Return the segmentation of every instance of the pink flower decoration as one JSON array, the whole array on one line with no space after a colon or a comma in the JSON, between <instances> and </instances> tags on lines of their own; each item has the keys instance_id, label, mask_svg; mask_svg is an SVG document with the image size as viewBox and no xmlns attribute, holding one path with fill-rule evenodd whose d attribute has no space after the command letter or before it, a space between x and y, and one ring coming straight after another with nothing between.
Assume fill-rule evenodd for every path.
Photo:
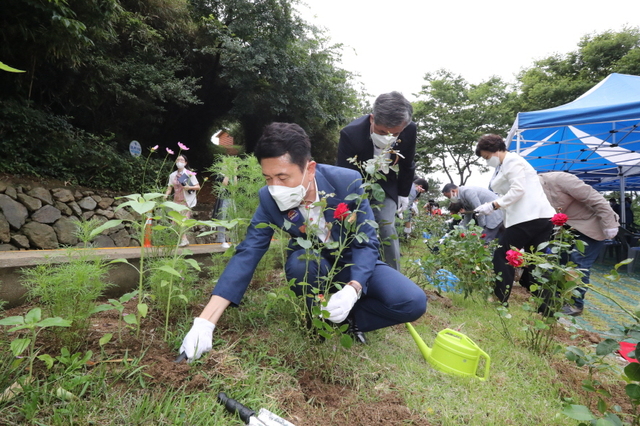
<instances>
[{"instance_id":1,"label":"pink flower decoration","mask_svg":"<svg viewBox=\"0 0 640 426\"><path fill-rule=\"evenodd\" d=\"M170 149L167 147L166 149L167 153L171 154L172 155L175 153Z\"/></svg>"},{"instance_id":2,"label":"pink flower decoration","mask_svg":"<svg viewBox=\"0 0 640 426\"><path fill-rule=\"evenodd\" d=\"M190 149L185 145L180 142L178 142L178 145L180 149L185 151Z\"/></svg>"},{"instance_id":3,"label":"pink flower decoration","mask_svg":"<svg viewBox=\"0 0 640 426\"><path fill-rule=\"evenodd\" d=\"M155 145L155 146L151 148L152 153L153 152L156 151L159 147L159 145Z\"/></svg>"}]
</instances>

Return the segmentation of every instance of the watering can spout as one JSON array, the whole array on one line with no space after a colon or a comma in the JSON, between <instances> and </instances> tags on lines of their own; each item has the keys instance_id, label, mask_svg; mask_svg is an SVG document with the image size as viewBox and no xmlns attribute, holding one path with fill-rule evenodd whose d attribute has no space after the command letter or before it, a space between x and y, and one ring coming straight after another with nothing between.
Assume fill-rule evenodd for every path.
<instances>
[{"instance_id":1,"label":"watering can spout","mask_svg":"<svg viewBox=\"0 0 640 426\"><path fill-rule=\"evenodd\" d=\"M415 329L410 323L405 323L409 331L417 345L420 351L427 362L431 362L431 353L432 349L426 345L426 344L423 340L419 335Z\"/></svg>"}]
</instances>

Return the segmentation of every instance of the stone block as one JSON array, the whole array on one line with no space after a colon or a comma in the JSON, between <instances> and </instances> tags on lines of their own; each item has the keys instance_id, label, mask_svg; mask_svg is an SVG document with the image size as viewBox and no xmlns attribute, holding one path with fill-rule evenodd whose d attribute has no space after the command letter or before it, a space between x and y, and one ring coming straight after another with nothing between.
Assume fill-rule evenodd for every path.
<instances>
[{"instance_id":1,"label":"stone block","mask_svg":"<svg viewBox=\"0 0 640 426\"><path fill-rule=\"evenodd\" d=\"M75 201L75 198L73 192L68 189L64 188L54 188L56 189L52 189L52 194L54 199L61 202L66 203L73 201Z\"/></svg>"},{"instance_id":2,"label":"stone block","mask_svg":"<svg viewBox=\"0 0 640 426\"><path fill-rule=\"evenodd\" d=\"M0 210L4 215L11 227L18 230L24 225L28 216L27 208L13 198L9 196L5 194L0 194Z\"/></svg>"},{"instance_id":3,"label":"stone block","mask_svg":"<svg viewBox=\"0 0 640 426\"><path fill-rule=\"evenodd\" d=\"M30 196L40 200L44 203L49 205L53 205L53 199L52 195L50 191L42 187L35 187L26 193Z\"/></svg>"},{"instance_id":4,"label":"stone block","mask_svg":"<svg viewBox=\"0 0 640 426\"><path fill-rule=\"evenodd\" d=\"M42 201L38 199L22 193L17 193L17 200L26 207L28 211L32 212L36 211L42 207Z\"/></svg>"},{"instance_id":5,"label":"stone block","mask_svg":"<svg viewBox=\"0 0 640 426\"><path fill-rule=\"evenodd\" d=\"M42 223L49 224L55 223L58 219L60 219L62 215L61 211L51 205L46 205L41 208L32 214L31 219L38 222Z\"/></svg>"},{"instance_id":6,"label":"stone block","mask_svg":"<svg viewBox=\"0 0 640 426\"><path fill-rule=\"evenodd\" d=\"M51 226L34 221L27 223L21 228L21 232L29 239L31 246L42 249L57 249L59 246L55 230Z\"/></svg>"}]
</instances>

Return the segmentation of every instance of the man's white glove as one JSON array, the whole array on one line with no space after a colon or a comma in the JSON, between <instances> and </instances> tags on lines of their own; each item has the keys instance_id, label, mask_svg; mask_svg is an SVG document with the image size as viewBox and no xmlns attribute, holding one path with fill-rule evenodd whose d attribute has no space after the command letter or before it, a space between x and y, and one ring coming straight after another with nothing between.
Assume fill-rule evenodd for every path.
<instances>
[{"instance_id":1,"label":"man's white glove","mask_svg":"<svg viewBox=\"0 0 640 426\"><path fill-rule=\"evenodd\" d=\"M619 229L617 228L611 228L609 229L605 229L604 232L606 239L612 239L616 237L619 231Z\"/></svg>"},{"instance_id":2,"label":"man's white glove","mask_svg":"<svg viewBox=\"0 0 640 426\"><path fill-rule=\"evenodd\" d=\"M474 211L479 214L482 215L487 215L491 214L495 211L493 207L493 203L492 202L488 202L481 205L477 207Z\"/></svg>"},{"instance_id":3,"label":"man's white glove","mask_svg":"<svg viewBox=\"0 0 640 426\"><path fill-rule=\"evenodd\" d=\"M354 287L350 285L345 285L341 290L332 295L325 309L330 313L329 320L335 323L339 323L345 320L358 299L357 293Z\"/></svg>"},{"instance_id":4,"label":"man's white glove","mask_svg":"<svg viewBox=\"0 0 640 426\"><path fill-rule=\"evenodd\" d=\"M197 359L204 353L210 351L212 348L212 335L216 325L207 320L202 318L194 318L194 322L192 327L185 337L180 348L180 353L185 353L189 361Z\"/></svg>"},{"instance_id":5,"label":"man's white glove","mask_svg":"<svg viewBox=\"0 0 640 426\"><path fill-rule=\"evenodd\" d=\"M405 211L409 206L409 201L408 197L400 196L398 196L398 207L397 212L399 213Z\"/></svg>"}]
</instances>

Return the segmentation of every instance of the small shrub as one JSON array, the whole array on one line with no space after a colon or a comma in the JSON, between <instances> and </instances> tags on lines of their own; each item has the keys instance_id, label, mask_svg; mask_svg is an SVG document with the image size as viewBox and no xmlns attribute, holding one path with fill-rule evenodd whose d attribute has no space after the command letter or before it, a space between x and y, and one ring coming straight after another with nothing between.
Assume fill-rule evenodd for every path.
<instances>
[{"instance_id":1,"label":"small shrub","mask_svg":"<svg viewBox=\"0 0 640 426\"><path fill-rule=\"evenodd\" d=\"M89 318L94 308L95 301L112 285L106 281L109 266L101 260L80 253L76 255L70 254L68 262L55 265L44 264L28 269L23 269L22 283L28 290L28 299L37 299L50 317L62 317L72 322L71 329L56 329L55 331L66 344L78 343L85 338L89 330Z\"/></svg>"}]
</instances>

